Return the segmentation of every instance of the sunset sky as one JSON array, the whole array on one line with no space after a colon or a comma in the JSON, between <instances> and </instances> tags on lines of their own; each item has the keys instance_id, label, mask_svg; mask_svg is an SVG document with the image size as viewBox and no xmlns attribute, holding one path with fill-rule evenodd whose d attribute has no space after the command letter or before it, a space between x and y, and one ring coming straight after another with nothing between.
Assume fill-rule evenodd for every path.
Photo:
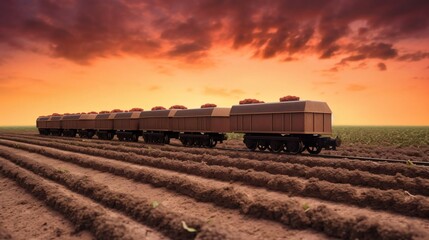
<instances>
[{"instance_id":1,"label":"sunset sky","mask_svg":"<svg viewBox=\"0 0 429 240\"><path fill-rule=\"evenodd\" d=\"M399 0L384 1L364 0L334 0L330 1L296 0L263 1L255 0L170 0L156 1L120 0L0 0L0 125L34 125L37 116L69 112L85 112L140 107L146 110L159 105L167 108L178 103L194 109L205 103L213 103L223 107L230 107L245 98L254 98L268 102L276 102L284 95L295 95L304 100L327 101L334 114L334 125L429 125L429 0Z\"/></svg>"}]
</instances>

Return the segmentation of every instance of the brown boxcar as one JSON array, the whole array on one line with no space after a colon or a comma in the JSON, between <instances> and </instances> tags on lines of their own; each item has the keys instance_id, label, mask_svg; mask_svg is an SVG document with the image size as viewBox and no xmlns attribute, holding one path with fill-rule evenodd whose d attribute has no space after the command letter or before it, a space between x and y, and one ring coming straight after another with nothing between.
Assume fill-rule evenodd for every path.
<instances>
[{"instance_id":1,"label":"brown boxcar","mask_svg":"<svg viewBox=\"0 0 429 240\"><path fill-rule=\"evenodd\" d=\"M171 131L172 127L172 118L178 110L176 109L171 109L169 110L159 110L145 111L140 113L139 128L142 132L143 138L145 142L150 143L164 143L168 144L171 138L178 138L178 132Z\"/></svg>"},{"instance_id":2,"label":"brown boxcar","mask_svg":"<svg viewBox=\"0 0 429 240\"><path fill-rule=\"evenodd\" d=\"M179 132L194 132L217 133L224 133L230 131L230 126L229 115L232 108L207 108L193 109L181 110L177 111L172 120L172 130Z\"/></svg>"},{"instance_id":3,"label":"brown boxcar","mask_svg":"<svg viewBox=\"0 0 429 240\"><path fill-rule=\"evenodd\" d=\"M298 134L313 134L328 135L332 134L331 111L329 107L325 102L311 101L292 101L288 102L266 103L236 105L232 106L230 120L232 132L243 133L265 133Z\"/></svg>"},{"instance_id":4,"label":"brown boxcar","mask_svg":"<svg viewBox=\"0 0 429 240\"><path fill-rule=\"evenodd\" d=\"M319 153L322 148L333 149L340 144L338 140L321 136L323 135L332 135L332 123L331 118L332 113L329 107L325 102L311 101L284 101L286 102L268 103L263 103L236 105L232 106L230 116L231 132L244 133L244 142L249 149L253 150L257 148L262 151L266 149L277 152L282 150L293 153L299 153L306 149L311 153Z\"/></svg>"},{"instance_id":5,"label":"brown boxcar","mask_svg":"<svg viewBox=\"0 0 429 240\"><path fill-rule=\"evenodd\" d=\"M120 141L138 141L138 137L141 136L141 132L139 129L139 120L141 112L139 111L135 111L137 112L122 112L116 113L116 114L113 120L113 126L116 131L117 136Z\"/></svg>"},{"instance_id":6,"label":"brown boxcar","mask_svg":"<svg viewBox=\"0 0 429 240\"><path fill-rule=\"evenodd\" d=\"M101 139L111 140L115 136L116 132L114 128L114 125L113 121L117 113L102 113L97 115L95 118L95 130L97 130L97 137Z\"/></svg>"},{"instance_id":7,"label":"brown boxcar","mask_svg":"<svg viewBox=\"0 0 429 240\"><path fill-rule=\"evenodd\" d=\"M62 123L63 133L64 136L75 137L78 129L79 129L79 121L81 114L70 114L68 115L64 115L62 119Z\"/></svg>"},{"instance_id":8,"label":"brown boxcar","mask_svg":"<svg viewBox=\"0 0 429 240\"><path fill-rule=\"evenodd\" d=\"M48 127L47 126L47 121L49 120L50 116L39 116L36 121L36 127L37 127L40 134L45 135L49 135L50 132Z\"/></svg>"},{"instance_id":9,"label":"brown boxcar","mask_svg":"<svg viewBox=\"0 0 429 240\"><path fill-rule=\"evenodd\" d=\"M172 109L170 110L160 110L144 111L140 113L139 125L139 129L143 131L168 131L172 128L171 123L172 125L171 119L175 114L177 110L178 109Z\"/></svg>"},{"instance_id":10,"label":"brown boxcar","mask_svg":"<svg viewBox=\"0 0 429 240\"><path fill-rule=\"evenodd\" d=\"M77 124L78 133L81 138L91 138L95 135L96 131L96 118L98 115L99 114L95 114L89 113L91 114L81 114Z\"/></svg>"},{"instance_id":11,"label":"brown boxcar","mask_svg":"<svg viewBox=\"0 0 429 240\"><path fill-rule=\"evenodd\" d=\"M117 112L113 120L113 126L115 130L130 131L135 131L139 130L139 121L140 113L142 112L119 112L118 114Z\"/></svg>"},{"instance_id":12,"label":"brown boxcar","mask_svg":"<svg viewBox=\"0 0 429 240\"><path fill-rule=\"evenodd\" d=\"M46 125L52 135L59 136L63 135L62 134L62 121L63 115L53 115L47 120Z\"/></svg>"},{"instance_id":13,"label":"brown boxcar","mask_svg":"<svg viewBox=\"0 0 429 240\"><path fill-rule=\"evenodd\" d=\"M226 137L225 133L230 132L230 122L229 117L231 109L229 108L222 108L212 107L210 108L193 109L183 110L178 110L172 119L172 131L180 133L179 137L184 145L193 145L214 147L218 141L222 142Z\"/></svg>"}]
</instances>

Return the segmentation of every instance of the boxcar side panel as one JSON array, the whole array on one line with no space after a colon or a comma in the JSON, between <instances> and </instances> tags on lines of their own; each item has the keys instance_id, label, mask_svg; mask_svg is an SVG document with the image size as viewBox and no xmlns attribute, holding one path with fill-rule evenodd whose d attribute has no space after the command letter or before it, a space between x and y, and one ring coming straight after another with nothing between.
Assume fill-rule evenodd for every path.
<instances>
[{"instance_id":1,"label":"boxcar side panel","mask_svg":"<svg viewBox=\"0 0 429 240\"><path fill-rule=\"evenodd\" d=\"M317 132L324 132L324 117L322 113L314 113L314 131Z\"/></svg>"},{"instance_id":2,"label":"boxcar side panel","mask_svg":"<svg viewBox=\"0 0 429 240\"><path fill-rule=\"evenodd\" d=\"M95 127L96 129L105 130L113 130L113 120L111 119L97 119L95 122Z\"/></svg>"},{"instance_id":3,"label":"boxcar side panel","mask_svg":"<svg viewBox=\"0 0 429 240\"><path fill-rule=\"evenodd\" d=\"M139 119L114 119L113 122L114 122L113 127L114 125L115 130L128 130L132 131L135 130L139 130Z\"/></svg>"},{"instance_id":4,"label":"boxcar side panel","mask_svg":"<svg viewBox=\"0 0 429 240\"><path fill-rule=\"evenodd\" d=\"M304 113L291 113L291 127L290 131L293 132L303 132L305 127L304 122Z\"/></svg>"},{"instance_id":5,"label":"boxcar side panel","mask_svg":"<svg viewBox=\"0 0 429 240\"><path fill-rule=\"evenodd\" d=\"M96 129L96 121L94 120L79 120L78 127L77 129Z\"/></svg>"},{"instance_id":6,"label":"boxcar side panel","mask_svg":"<svg viewBox=\"0 0 429 240\"><path fill-rule=\"evenodd\" d=\"M304 132L314 132L314 117L313 113L304 113Z\"/></svg>"}]
</instances>

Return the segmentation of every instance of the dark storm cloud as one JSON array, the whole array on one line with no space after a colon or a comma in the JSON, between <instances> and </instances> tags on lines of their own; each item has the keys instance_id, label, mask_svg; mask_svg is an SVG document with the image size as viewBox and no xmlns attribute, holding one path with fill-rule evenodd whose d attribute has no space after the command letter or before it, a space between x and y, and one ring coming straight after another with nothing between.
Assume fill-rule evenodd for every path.
<instances>
[{"instance_id":1,"label":"dark storm cloud","mask_svg":"<svg viewBox=\"0 0 429 240\"><path fill-rule=\"evenodd\" d=\"M0 5L0 48L5 48L36 51L40 47L40 52L67 59L84 64L96 58L127 54L133 54L149 58L169 58L188 59L196 57L209 57L211 49L219 45L227 45L232 49L249 48L255 57L266 58L294 59L296 54L316 54L321 58L332 58L339 54L350 55L342 61L354 61L372 58L385 60L394 58L399 55L398 60L417 61L427 57L425 53L400 55L393 44L402 39L418 37L426 39L429 35L427 12L429 12L429 0L394 0L382 3L371 0L322 0L318 1L278 0L265 1L261 0L202 0L198 1L186 0L181 1L167 0L156 1L120 0L65 0L61 1L47 0L1 0ZM357 23L361 24L357 28L353 25Z\"/></svg>"},{"instance_id":2,"label":"dark storm cloud","mask_svg":"<svg viewBox=\"0 0 429 240\"><path fill-rule=\"evenodd\" d=\"M417 51L419 52L404 54L398 57L398 60L403 61L418 61L422 60L426 58L429 58L429 52L425 52Z\"/></svg>"},{"instance_id":3,"label":"dark storm cloud","mask_svg":"<svg viewBox=\"0 0 429 240\"><path fill-rule=\"evenodd\" d=\"M387 70L387 66L382 62L381 62L377 64L378 69L381 71L383 71Z\"/></svg>"},{"instance_id":4,"label":"dark storm cloud","mask_svg":"<svg viewBox=\"0 0 429 240\"><path fill-rule=\"evenodd\" d=\"M358 46L358 47L353 46L349 47L349 51L353 52L354 55L344 58L341 60L340 64L344 64L350 61L359 61L370 58L379 59L383 59L383 60L395 58L398 54L396 49L394 49L392 44L380 43L370 43L372 44Z\"/></svg>"}]
</instances>

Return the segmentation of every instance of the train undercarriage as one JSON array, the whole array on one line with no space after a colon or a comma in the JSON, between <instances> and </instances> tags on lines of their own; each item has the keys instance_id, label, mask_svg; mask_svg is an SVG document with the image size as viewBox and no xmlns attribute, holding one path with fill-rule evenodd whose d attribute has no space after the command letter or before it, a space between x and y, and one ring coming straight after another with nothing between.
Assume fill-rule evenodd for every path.
<instances>
[{"instance_id":1,"label":"train undercarriage","mask_svg":"<svg viewBox=\"0 0 429 240\"><path fill-rule=\"evenodd\" d=\"M222 133L180 133L179 135L179 139L185 147L186 146L190 146L205 147L212 148L216 146L218 142L222 143L223 141L227 139L226 134Z\"/></svg>"},{"instance_id":2,"label":"train undercarriage","mask_svg":"<svg viewBox=\"0 0 429 240\"><path fill-rule=\"evenodd\" d=\"M284 151L292 154L296 154L301 153L306 150L311 154L316 154L320 153L322 149L330 150L334 150L341 145L341 141L337 136L336 140L329 137L323 137L319 135L289 135L273 134L269 135L265 134L245 134L243 141L248 149L253 151L257 149L260 151L268 150L272 152L280 152Z\"/></svg>"}]
</instances>

